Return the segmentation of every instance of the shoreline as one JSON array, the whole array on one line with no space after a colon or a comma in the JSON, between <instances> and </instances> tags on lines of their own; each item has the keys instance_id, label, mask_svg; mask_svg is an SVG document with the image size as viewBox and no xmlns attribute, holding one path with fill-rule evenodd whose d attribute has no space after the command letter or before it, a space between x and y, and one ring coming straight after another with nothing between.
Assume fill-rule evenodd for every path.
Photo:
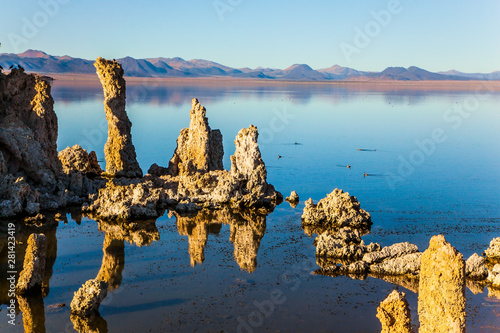
<instances>
[{"instance_id":1,"label":"shoreline","mask_svg":"<svg viewBox=\"0 0 500 333\"><path fill-rule=\"evenodd\" d=\"M432 81L428 80L422 81L370 80L323 81L301 81L271 80L248 78L208 77L184 78L164 78L142 77L125 77L127 84L132 85L139 85L143 84L152 85L178 85L182 86L195 85L203 86L210 85L216 85L221 86L228 85L232 86L236 85L243 86L286 86L290 85L309 86L336 86L340 87L364 90L427 90L450 91L486 91L495 92L500 91L500 81L482 81L478 80L464 81L454 81L450 80L440 81ZM62 85L67 84L87 86L101 86L97 75L93 74L43 74L54 79L53 85Z\"/></svg>"}]
</instances>

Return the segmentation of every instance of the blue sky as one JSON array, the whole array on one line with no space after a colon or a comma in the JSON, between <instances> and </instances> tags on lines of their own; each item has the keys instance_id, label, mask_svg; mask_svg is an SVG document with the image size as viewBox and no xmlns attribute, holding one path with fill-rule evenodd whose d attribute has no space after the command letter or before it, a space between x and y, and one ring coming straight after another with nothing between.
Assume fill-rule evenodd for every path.
<instances>
[{"instance_id":1,"label":"blue sky","mask_svg":"<svg viewBox=\"0 0 500 333\"><path fill-rule=\"evenodd\" d=\"M337 0L299 1L245 0L183 0L179 1L153 0L134 1L86 0L2 0L0 16L0 52L21 52L27 49L38 49L54 55L68 55L90 59L100 56L115 58L130 56L135 58L179 56L186 59L202 58L215 61L232 67L264 67L285 68L296 63L306 63L316 69L327 67L337 64L363 70L381 70L389 66L417 66L433 71L455 69L468 72L489 72L500 69L500 1L492 0L463 1L459 0L382 0L359 1ZM390 14L381 24L376 20L372 12ZM58 8L43 6L55 2L60 3ZM31 24L36 28L35 32L26 27Z\"/></svg>"}]
</instances>

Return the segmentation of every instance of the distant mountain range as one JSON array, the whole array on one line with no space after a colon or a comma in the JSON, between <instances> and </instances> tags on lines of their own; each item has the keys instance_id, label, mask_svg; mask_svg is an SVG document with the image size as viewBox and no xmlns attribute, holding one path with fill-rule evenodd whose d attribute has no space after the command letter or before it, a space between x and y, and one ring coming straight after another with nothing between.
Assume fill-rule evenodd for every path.
<instances>
[{"instance_id":1,"label":"distant mountain range","mask_svg":"<svg viewBox=\"0 0 500 333\"><path fill-rule=\"evenodd\" d=\"M337 66L315 70L305 64L297 64L285 69L276 69L259 67L254 69L248 68L237 69L222 65L215 62L200 59L196 59L188 61L178 57L174 58L156 58L136 59L129 57L117 59L123 66L126 76L139 77L217 77L250 78L275 80L306 81L353 80L397 80L410 81L433 80L500 80L500 71L489 73L464 73L453 70L445 72L434 73L414 66L408 68L398 67L390 67L380 72L371 72L359 71L352 68ZM12 65L19 65L29 72L35 72L43 74L95 74L94 61L66 56L53 56L37 50L29 50L19 54L0 54L0 65L6 70Z\"/></svg>"}]
</instances>

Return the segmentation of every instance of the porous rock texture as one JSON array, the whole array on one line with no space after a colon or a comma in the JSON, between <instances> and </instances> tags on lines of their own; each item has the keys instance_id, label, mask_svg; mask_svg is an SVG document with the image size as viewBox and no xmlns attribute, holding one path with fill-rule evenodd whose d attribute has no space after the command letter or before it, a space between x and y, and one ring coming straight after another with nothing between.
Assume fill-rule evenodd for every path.
<instances>
[{"instance_id":1,"label":"porous rock texture","mask_svg":"<svg viewBox=\"0 0 500 333\"><path fill-rule=\"evenodd\" d=\"M485 279L488 275L488 271L485 264L486 260L485 258L480 256L476 253L475 253L469 257L466 262L465 267L465 271L466 277L472 279L477 280L481 280Z\"/></svg>"},{"instance_id":2,"label":"porous rock texture","mask_svg":"<svg viewBox=\"0 0 500 333\"><path fill-rule=\"evenodd\" d=\"M327 232L322 233L315 241L316 245L316 256L324 256L338 259L351 260L359 260L367 253L380 250L380 245L372 243L366 246L361 238L358 230L346 227L341 229L335 234L332 235Z\"/></svg>"},{"instance_id":3,"label":"porous rock texture","mask_svg":"<svg viewBox=\"0 0 500 333\"><path fill-rule=\"evenodd\" d=\"M88 317L97 314L100 304L107 295L108 284L104 281L97 279L89 280L77 291L76 291L70 305L72 314L77 315L84 317Z\"/></svg>"},{"instance_id":4,"label":"porous rock texture","mask_svg":"<svg viewBox=\"0 0 500 333\"><path fill-rule=\"evenodd\" d=\"M28 239L28 244L24 258L23 269L21 272L17 283L16 290L19 294L23 294L35 289L41 288L45 272L45 265L47 253L47 240L44 234L38 234L32 233Z\"/></svg>"},{"instance_id":5,"label":"porous rock texture","mask_svg":"<svg viewBox=\"0 0 500 333\"><path fill-rule=\"evenodd\" d=\"M58 178L62 171L61 165L57 156L57 138L58 130L57 117L53 109L53 100L50 93L51 89L49 83L38 76L25 74L23 69L13 69L8 76L0 73L0 217L11 217L21 213L34 215L40 211L40 192L45 194L57 192L62 187L58 183Z\"/></svg>"},{"instance_id":6,"label":"porous rock texture","mask_svg":"<svg viewBox=\"0 0 500 333\"><path fill-rule=\"evenodd\" d=\"M418 252L418 247L415 245L408 242L404 242L402 243L398 243L382 248L382 250L375 252L368 253L363 256L363 260L370 264L380 262L386 259L390 258L399 257L406 254L410 254Z\"/></svg>"},{"instance_id":7,"label":"porous rock texture","mask_svg":"<svg viewBox=\"0 0 500 333\"><path fill-rule=\"evenodd\" d=\"M393 290L386 299L382 301L377 309L377 318L380 320L382 327L381 333L412 333L413 331L411 324L411 313L409 305L404 295L406 294Z\"/></svg>"},{"instance_id":8,"label":"porous rock texture","mask_svg":"<svg viewBox=\"0 0 500 333\"><path fill-rule=\"evenodd\" d=\"M106 172L109 176L134 178L142 176L142 171L137 161L135 148L132 142L131 128L132 124L129 119L125 109L126 99L126 83L123 77L124 73L122 66L115 60L111 61L99 57L94 64L98 76L101 82L104 94L104 107L108 125L108 138L104 148L106 164Z\"/></svg>"},{"instance_id":9,"label":"porous rock texture","mask_svg":"<svg viewBox=\"0 0 500 333\"><path fill-rule=\"evenodd\" d=\"M500 237L498 238L494 238L490 243L489 247L485 250L485 254L488 259L500 259Z\"/></svg>"},{"instance_id":10,"label":"porous rock texture","mask_svg":"<svg viewBox=\"0 0 500 333\"><path fill-rule=\"evenodd\" d=\"M98 163L97 156L94 150L89 153L79 145L74 145L73 147L69 147L59 152L58 157L62 164L63 170L65 173L76 172L82 172L83 174L94 175L99 175L103 172L101 168Z\"/></svg>"},{"instance_id":11,"label":"porous rock texture","mask_svg":"<svg viewBox=\"0 0 500 333\"><path fill-rule=\"evenodd\" d=\"M222 135L220 130L211 130L206 115L206 108L199 103L198 99L194 98L192 101L192 108L190 112L190 123L188 128L182 129L180 135L177 140L177 147L172 158L169 163L168 173L174 176L184 173L205 173L209 171L223 170L223 148Z\"/></svg>"},{"instance_id":12,"label":"porous rock texture","mask_svg":"<svg viewBox=\"0 0 500 333\"><path fill-rule=\"evenodd\" d=\"M290 204L292 208L295 208L298 204L300 200L298 195L296 191L292 191L289 197L286 197L285 201L286 200Z\"/></svg>"},{"instance_id":13,"label":"porous rock texture","mask_svg":"<svg viewBox=\"0 0 500 333\"><path fill-rule=\"evenodd\" d=\"M465 332L465 265L463 257L455 248L446 241L443 235L432 236L428 249L422 255L421 262L420 279L418 301L418 311L420 323L420 327L419 332Z\"/></svg>"},{"instance_id":14,"label":"porous rock texture","mask_svg":"<svg viewBox=\"0 0 500 333\"><path fill-rule=\"evenodd\" d=\"M371 218L369 213L360 208L360 204L356 198L348 193L338 189L335 190L322 199L316 204L314 204L311 198L305 202L305 206L302 217L302 225L318 225L327 228L338 228L342 227L365 228L371 226Z\"/></svg>"}]
</instances>

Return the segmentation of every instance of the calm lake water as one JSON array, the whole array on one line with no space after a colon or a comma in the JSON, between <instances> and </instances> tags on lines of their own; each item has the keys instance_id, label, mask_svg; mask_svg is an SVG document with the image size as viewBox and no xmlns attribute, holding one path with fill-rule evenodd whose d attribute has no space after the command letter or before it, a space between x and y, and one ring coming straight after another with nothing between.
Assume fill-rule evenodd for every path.
<instances>
[{"instance_id":1,"label":"calm lake water","mask_svg":"<svg viewBox=\"0 0 500 333\"><path fill-rule=\"evenodd\" d=\"M86 281L102 274L113 277L110 292L100 308L101 318L94 320L100 332L162 332L173 331L196 332L378 332L381 326L375 315L378 305L397 285L370 277L364 280L310 274L317 268L313 240L302 230L300 217L306 199L320 200L335 188L340 188L357 197L362 207L370 213L374 224L364 242L377 242L384 246L403 241L415 242L421 251L426 249L431 236L440 233L466 257L484 251L492 238L500 236L500 149L500 93L492 93L480 85L468 91L457 91L379 88L361 85L230 85L150 85L128 85L128 114L133 124L132 135L141 167L145 173L153 162L166 166L173 153L180 130L188 125L192 97L197 97L206 108L210 127L221 130L224 137L225 167L230 167L229 157L234 151L234 138L241 128L256 124L260 133L259 141L268 172L268 181L286 196L294 189L300 196L301 202L295 209L285 202L264 218L250 214L223 219L219 216L201 216L179 219L167 216L142 224L121 226L98 223L68 211L68 222L46 228L52 271L45 279L50 288L44 299L32 300L33 320L48 332L74 332L69 307L74 292ZM107 132L101 87L62 84L56 81L53 91L59 123L59 150L78 143L88 150L95 150L102 161ZM487 287L483 293L474 294L467 288L467 327L470 332L500 331L500 300L489 296ZM0 332L23 332L23 319L20 312L15 327L7 324L6 314L7 298L2 294ZM411 290L398 286L407 294L415 326L417 322L417 295ZM26 238L31 230L19 230L20 238ZM5 277L0 274L2 291L6 289ZM1 263L5 267L6 248ZM18 253L19 266L24 254Z\"/></svg>"}]
</instances>

